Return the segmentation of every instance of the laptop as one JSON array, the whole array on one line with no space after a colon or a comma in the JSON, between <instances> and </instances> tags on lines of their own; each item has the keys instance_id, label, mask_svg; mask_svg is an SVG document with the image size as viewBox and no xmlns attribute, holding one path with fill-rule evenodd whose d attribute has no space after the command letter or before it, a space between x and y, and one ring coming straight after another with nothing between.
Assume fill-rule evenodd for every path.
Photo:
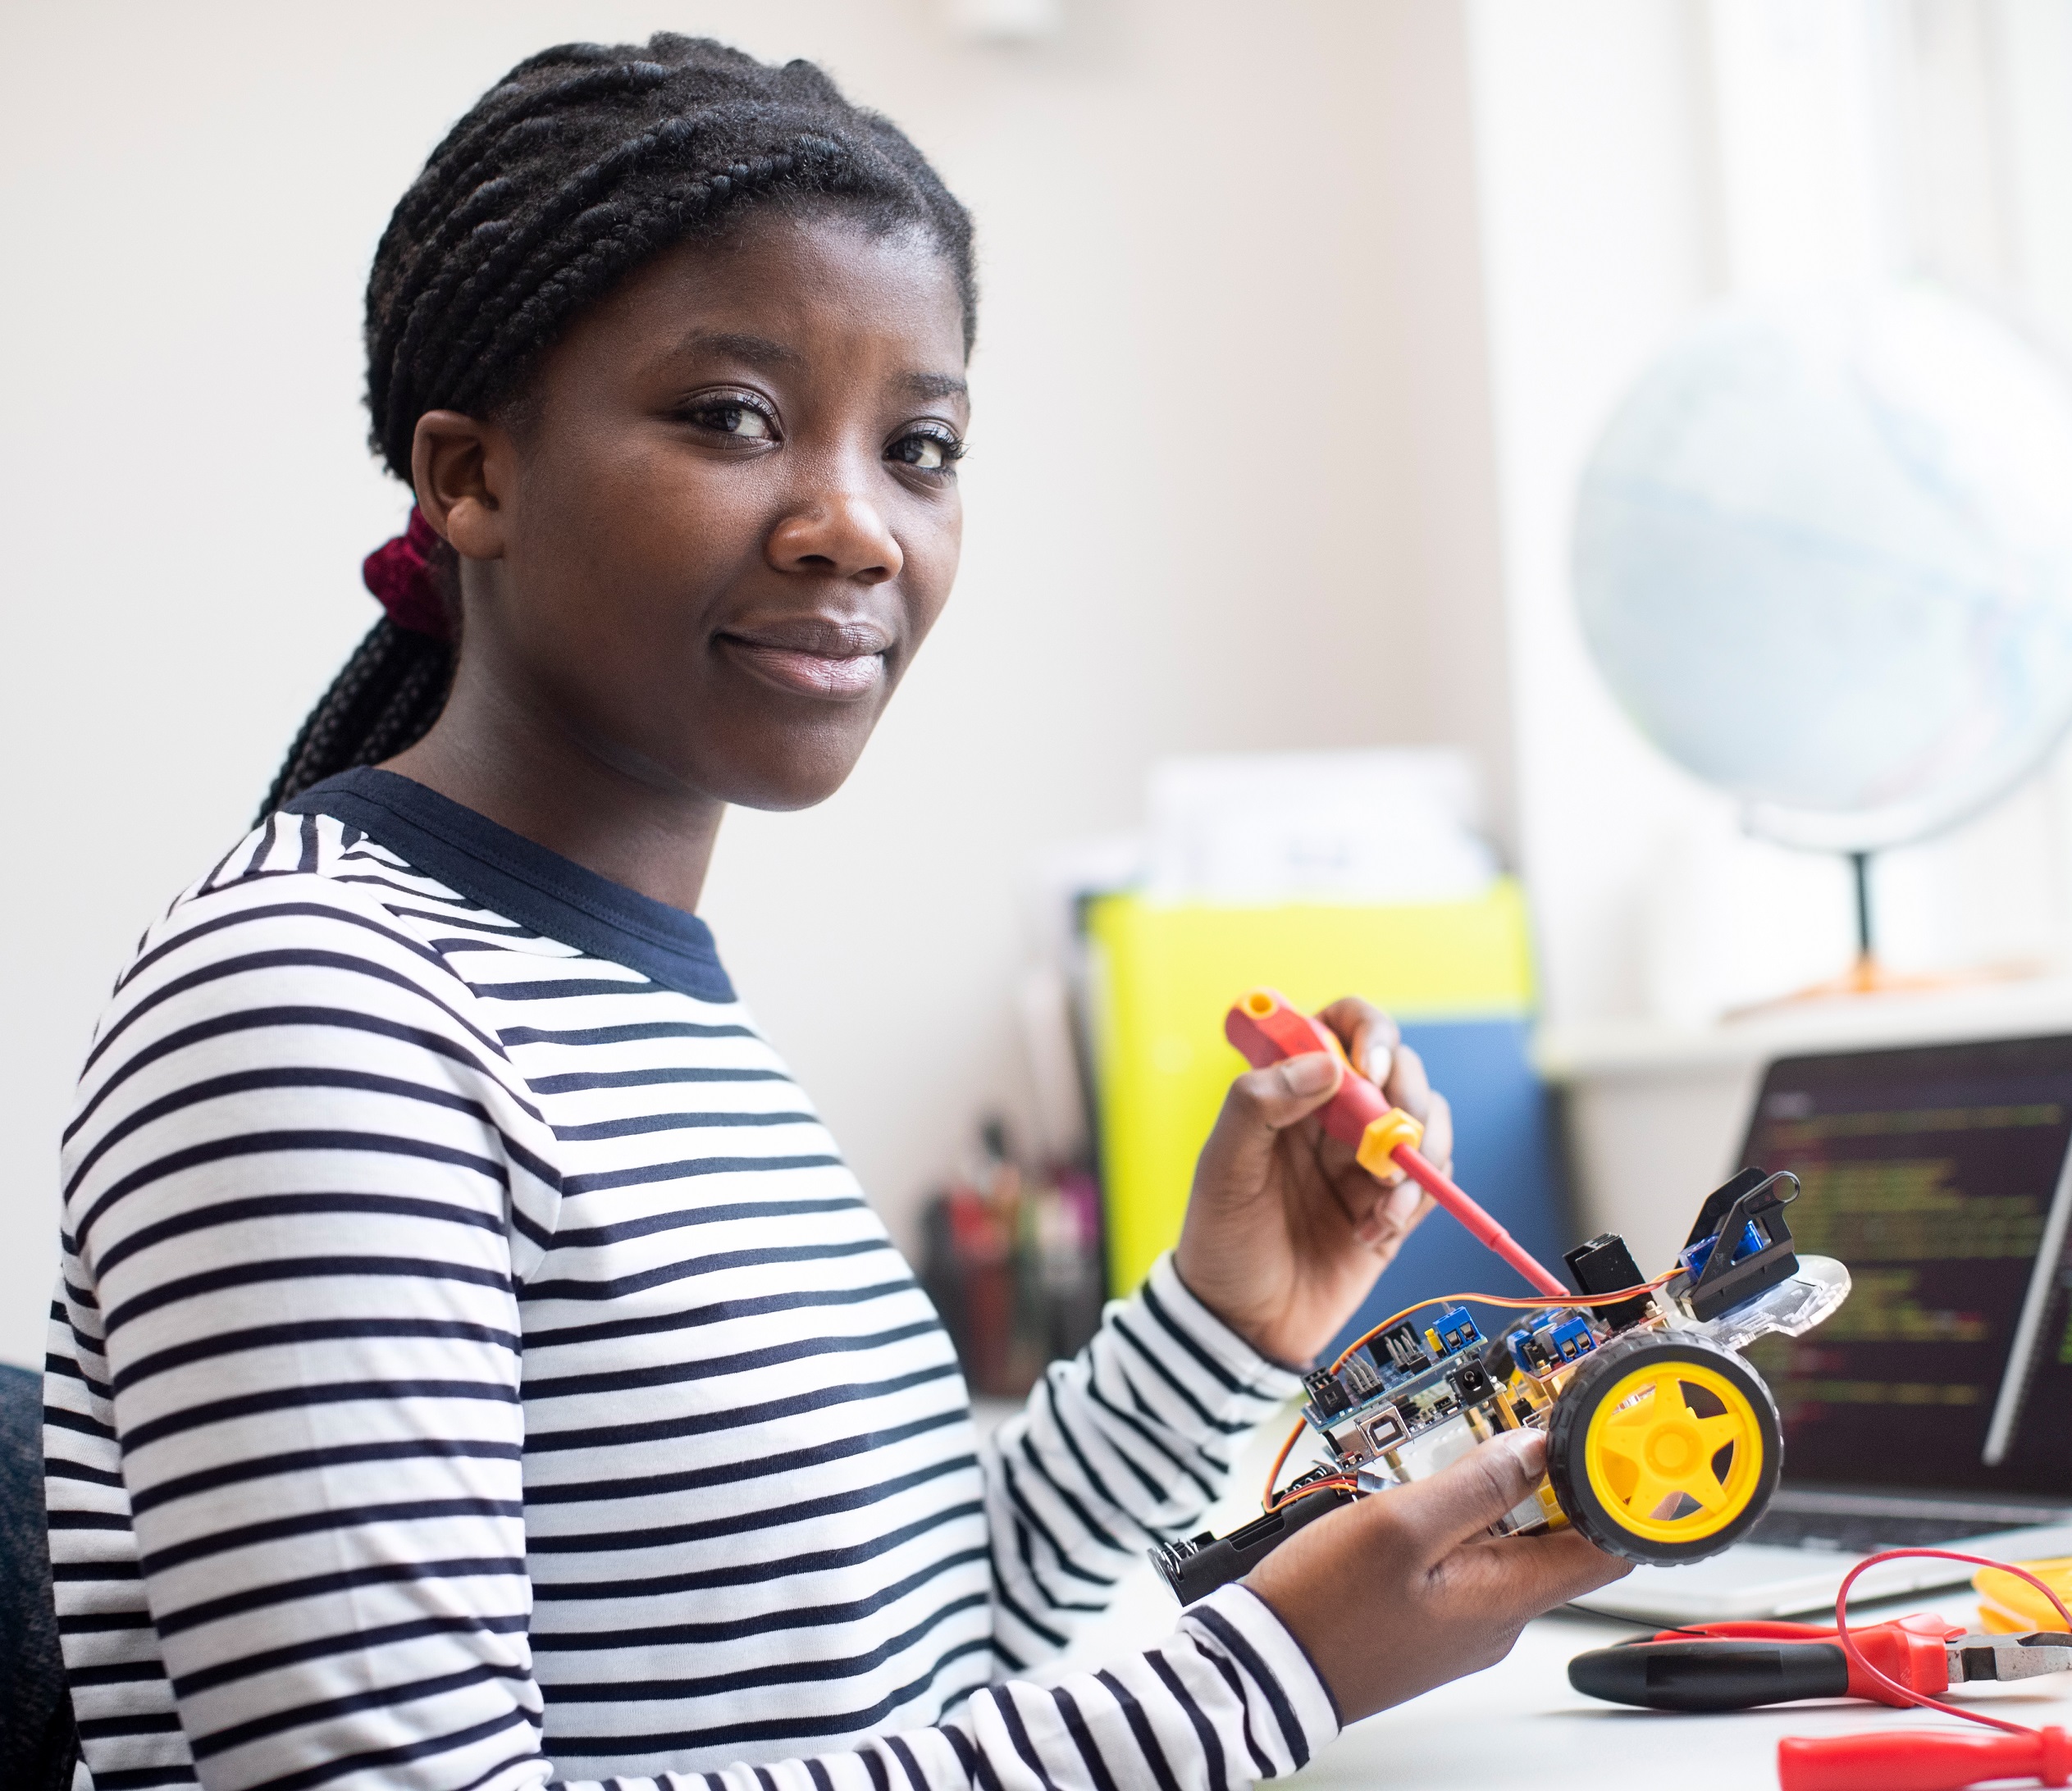
<instances>
[{"instance_id":1,"label":"laptop","mask_svg":"<svg viewBox=\"0 0 2072 1791\"><path fill-rule=\"evenodd\" d=\"M1776 1395L1786 1438L1781 1482L1769 1510L1746 1541L1705 1561L1674 1568L1639 1566L1625 1579L1577 1602L1600 1613L1664 1624L1766 1618L1830 1609L1846 1571L1867 1554L1892 1547L1937 1547L2017 1561L2072 1555L2072 1036L1811 1055L1775 1061L1766 1071L1739 1161L1795 1173L1803 1190L1788 1215L1800 1250L1843 1260L1855 1280L1851 1297L1833 1318L1800 1339L1762 1338L1747 1352ZM1881 1565L1859 1580L1851 1597L1881 1597L1964 1582L1972 1568L1918 1558Z\"/></svg>"}]
</instances>

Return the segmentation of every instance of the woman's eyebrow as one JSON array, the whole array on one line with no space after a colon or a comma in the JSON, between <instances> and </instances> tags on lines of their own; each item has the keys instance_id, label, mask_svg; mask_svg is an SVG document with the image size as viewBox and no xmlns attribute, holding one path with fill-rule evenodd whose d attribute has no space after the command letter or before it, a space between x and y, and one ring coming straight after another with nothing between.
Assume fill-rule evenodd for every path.
<instances>
[{"instance_id":1,"label":"woman's eyebrow","mask_svg":"<svg viewBox=\"0 0 2072 1791\"><path fill-rule=\"evenodd\" d=\"M760 368L800 365L805 358L798 351L782 343L752 334L696 328L686 333L675 345L677 353L702 352L720 353Z\"/></svg>"},{"instance_id":2,"label":"woman's eyebrow","mask_svg":"<svg viewBox=\"0 0 2072 1791\"><path fill-rule=\"evenodd\" d=\"M768 368L801 366L806 357L787 344L751 333L719 330L700 327L687 331L674 345L677 354L705 353L731 357L751 366ZM954 375L914 371L900 375L896 382L902 391L920 400L968 397L967 381Z\"/></svg>"},{"instance_id":3,"label":"woman's eyebrow","mask_svg":"<svg viewBox=\"0 0 2072 1791\"><path fill-rule=\"evenodd\" d=\"M897 382L903 390L920 399L963 398L968 396L968 385L965 380L953 376L915 371L901 376Z\"/></svg>"}]
</instances>

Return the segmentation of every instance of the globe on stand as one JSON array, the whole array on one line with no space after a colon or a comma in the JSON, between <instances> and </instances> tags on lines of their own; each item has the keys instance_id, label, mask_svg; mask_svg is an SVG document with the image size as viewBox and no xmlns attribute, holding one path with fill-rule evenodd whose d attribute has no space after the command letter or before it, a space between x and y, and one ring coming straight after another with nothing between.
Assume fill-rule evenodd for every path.
<instances>
[{"instance_id":1,"label":"globe on stand","mask_svg":"<svg viewBox=\"0 0 2072 1791\"><path fill-rule=\"evenodd\" d=\"M2004 322L1929 285L1897 284L1725 306L1706 315L1650 366L1605 427L1581 481L1572 550L1575 594L1588 647L1614 696L1638 730L1678 765L1738 797L1749 831L1786 845L1846 853L1855 868L1860 958L1842 988L1893 987L1873 956L1867 865L1874 850L1924 839L1970 818L2038 769L2072 721L2072 394L2056 367Z\"/></svg>"}]
</instances>

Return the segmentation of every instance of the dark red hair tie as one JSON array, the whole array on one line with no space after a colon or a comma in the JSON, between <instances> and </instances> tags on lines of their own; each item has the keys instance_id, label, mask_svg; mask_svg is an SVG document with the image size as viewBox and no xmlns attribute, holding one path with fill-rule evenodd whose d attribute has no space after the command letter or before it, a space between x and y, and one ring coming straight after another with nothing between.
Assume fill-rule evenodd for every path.
<instances>
[{"instance_id":1,"label":"dark red hair tie","mask_svg":"<svg viewBox=\"0 0 2072 1791\"><path fill-rule=\"evenodd\" d=\"M366 557L363 567L363 580L396 627L444 640L451 638L451 628L440 579L431 566L431 556L443 544L418 508L413 507L404 533L388 541Z\"/></svg>"}]
</instances>

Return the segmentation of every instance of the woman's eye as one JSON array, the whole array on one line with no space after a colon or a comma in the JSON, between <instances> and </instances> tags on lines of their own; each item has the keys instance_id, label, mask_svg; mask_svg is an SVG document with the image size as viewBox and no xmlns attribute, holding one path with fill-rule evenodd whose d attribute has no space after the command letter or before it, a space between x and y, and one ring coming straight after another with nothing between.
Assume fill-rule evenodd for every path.
<instances>
[{"instance_id":1,"label":"woman's eye","mask_svg":"<svg viewBox=\"0 0 2072 1791\"><path fill-rule=\"evenodd\" d=\"M709 402L688 407L684 413L696 426L742 441L774 440L776 433L772 419L759 408L737 402Z\"/></svg>"},{"instance_id":2,"label":"woman's eye","mask_svg":"<svg viewBox=\"0 0 2072 1791\"><path fill-rule=\"evenodd\" d=\"M963 444L951 435L929 431L916 431L898 439L888 450L888 457L921 472L946 472L965 452Z\"/></svg>"}]
</instances>

